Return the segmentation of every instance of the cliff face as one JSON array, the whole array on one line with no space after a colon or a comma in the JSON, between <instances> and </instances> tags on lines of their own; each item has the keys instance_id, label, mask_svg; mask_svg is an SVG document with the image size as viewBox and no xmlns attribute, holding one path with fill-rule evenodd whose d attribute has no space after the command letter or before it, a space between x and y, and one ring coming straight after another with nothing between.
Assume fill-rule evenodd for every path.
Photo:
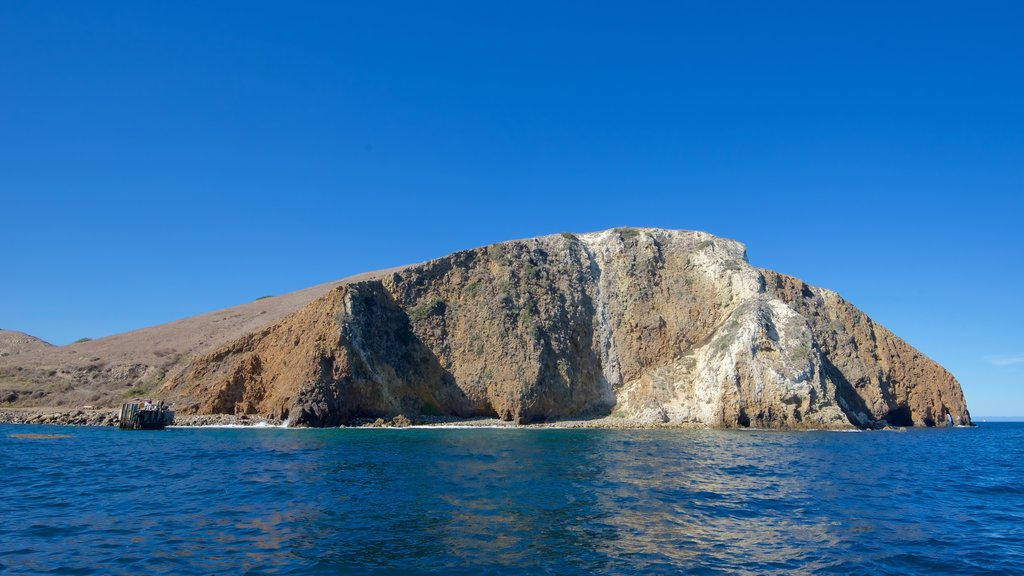
<instances>
[{"instance_id":1,"label":"cliff face","mask_svg":"<svg viewBox=\"0 0 1024 576\"><path fill-rule=\"evenodd\" d=\"M504 243L458 253L367 280L344 283L277 322L192 358L158 392L194 412L269 414L288 419L293 425L337 425L355 418L403 414L492 415L521 422L563 418L613 415L645 422L691 423L719 427L867 427L880 424L912 425L970 424L960 386L950 374L830 291L808 286L794 278L749 266L743 245L703 233L652 229L619 229L584 235L564 234Z\"/></svg>"}]
</instances>

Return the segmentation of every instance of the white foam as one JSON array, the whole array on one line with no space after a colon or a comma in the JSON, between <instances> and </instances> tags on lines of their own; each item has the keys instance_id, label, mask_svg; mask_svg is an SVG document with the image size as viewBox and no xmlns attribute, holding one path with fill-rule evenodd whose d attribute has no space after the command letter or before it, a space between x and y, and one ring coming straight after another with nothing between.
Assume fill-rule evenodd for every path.
<instances>
[{"instance_id":1,"label":"white foam","mask_svg":"<svg viewBox=\"0 0 1024 576\"><path fill-rule=\"evenodd\" d=\"M486 425L470 425L448 424L430 424L426 425L413 425L401 427L391 426L353 426L341 427L338 429L353 430L392 430L415 429L516 429L521 427L513 425L496 425L492 424Z\"/></svg>"},{"instance_id":2,"label":"white foam","mask_svg":"<svg viewBox=\"0 0 1024 576\"><path fill-rule=\"evenodd\" d=\"M279 425L276 425L265 422L260 422L253 424L221 424L199 425L174 425L168 426L168 428L193 429L248 429L252 428L261 429L287 429L288 427L286 422Z\"/></svg>"},{"instance_id":3,"label":"white foam","mask_svg":"<svg viewBox=\"0 0 1024 576\"><path fill-rule=\"evenodd\" d=\"M467 425L445 424L438 424L436 425L415 425L409 426L406 428L427 429L515 429L520 427L513 425L498 425L494 424L484 425Z\"/></svg>"}]
</instances>

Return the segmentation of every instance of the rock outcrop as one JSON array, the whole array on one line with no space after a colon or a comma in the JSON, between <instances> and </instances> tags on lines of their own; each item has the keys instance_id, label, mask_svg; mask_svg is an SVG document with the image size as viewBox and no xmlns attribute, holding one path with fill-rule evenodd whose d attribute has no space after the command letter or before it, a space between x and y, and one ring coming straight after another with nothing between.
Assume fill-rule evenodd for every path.
<instances>
[{"instance_id":1,"label":"rock outcrop","mask_svg":"<svg viewBox=\"0 0 1024 576\"><path fill-rule=\"evenodd\" d=\"M627 228L583 235L563 234L498 244L463 252L363 280L340 283L287 316L186 359L155 394L178 400L180 412L264 415L307 426L331 426L368 418L391 418L400 414L472 417L491 416L522 423L613 415L643 423L691 424L715 427L840 428L892 425L969 425L970 418L959 384L948 372L833 293L793 278L748 265L743 244L698 232Z\"/></svg>"}]
</instances>

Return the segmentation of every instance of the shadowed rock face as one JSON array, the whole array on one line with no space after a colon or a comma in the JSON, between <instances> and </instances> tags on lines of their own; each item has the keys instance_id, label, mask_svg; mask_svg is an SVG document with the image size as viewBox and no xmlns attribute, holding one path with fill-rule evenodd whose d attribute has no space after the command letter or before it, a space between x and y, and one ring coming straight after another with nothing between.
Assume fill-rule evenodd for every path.
<instances>
[{"instance_id":1,"label":"shadowed rock face","mask_svg":"<svg viewBox=\"0 0 1024 576\"><path fill-rule=\"evenodd\" d=\"M197 356L165 382L160 393L195 412L271 414L297 425L338 425L356 417L387 417L399 414L490 415L521 422L615 414L645 422L690 423L716 427L839 428L876 426L883 420L895 425L970 424L959 383L940 367L830 291L809 286L794 278L749 266L742 244L703 233L652 229L619 229L579 236L567 234L504 243L458 253L371 279L343 284L273 324Z\"/></svg>"}]
</instances>

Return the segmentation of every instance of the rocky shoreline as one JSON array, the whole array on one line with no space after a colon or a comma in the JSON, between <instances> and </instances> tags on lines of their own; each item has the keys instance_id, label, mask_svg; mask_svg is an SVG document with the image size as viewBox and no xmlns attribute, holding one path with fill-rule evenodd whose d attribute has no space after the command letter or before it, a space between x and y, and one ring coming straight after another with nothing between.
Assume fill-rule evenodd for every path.
<instances>
[{"instance_id":1,"label":"rocky shoreline","mask_svg":"<svg viewBox=\"0 0 1024 576\"><path fill-rule=\"evenodd\" d=\"M35 408L13 409L0 409L0 424L39 424L85 426L117 426L119 422L119 412L115 409L57 409ZM249 426L264 425L278 426L283 423L279 420L254 416L217 414L207 415L188 415L176 414L174 426L223 426L228 425Z\"/></svg>"},{"instance_id":2,"label":"rocky shoreline","mask_svg":"<svg viewBox=\"0 0 1024 576\"><path fill-rule=\"evenodd\" d=\"M606 418L539 423L521 425L495 418L468 418L437 416L416 416L411 418L404 415L399 415L392 418L369 418L353 419L347 428L399 428L417 426L531 428L598 428L621 429L674 428L696 426L658 425L619 418ZM12 408L0 409L0 424L34 424L88 426L118 426L119 411L112 409ZM176 414L174 426L281 426L283 421L271 417L221 414L188 415Z\"/></svg>"},{"instance_id":3,"label":"rocky shoreline","mask_svg":"<svg viewBox=\"0 0 1024 576\"><path fill-rule=\"evenodd\" d=\"M565 420L526 424L520 424L496 418L466 418L439 416L418 416L411 418L401 415L392 418L354 419L346 428L397 428L420 427L471 428L528 428L644 430L657 429L708 429L707 425L687 423L653 423L612 416L579 420ZM118 426L118 411L111 409L69 409L21 408L17 409L0 409L0 424L68 425L73 426ZM221 426L281 427L285 422L271 417L221 414L188 415L177 414L173 426L186 427ZM890 430L905 430L901 427L879 426L873 429ZM860 429L850 427L834 429L855 431ZM809 427L801 430L818 430L822 429Z\"/></svg>"}]
</instances>

